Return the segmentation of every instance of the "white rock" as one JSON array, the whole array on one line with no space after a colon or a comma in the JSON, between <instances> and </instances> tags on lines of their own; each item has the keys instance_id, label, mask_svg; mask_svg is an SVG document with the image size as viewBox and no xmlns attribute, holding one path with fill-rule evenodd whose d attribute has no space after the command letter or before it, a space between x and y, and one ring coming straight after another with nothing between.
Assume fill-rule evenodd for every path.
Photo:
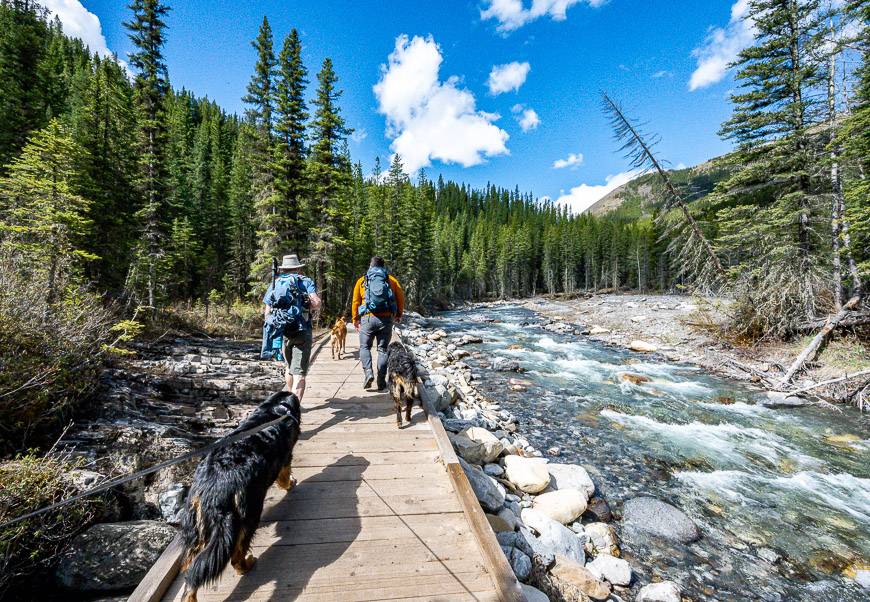
<instances>
[{"instance_id":1,"label":"white rock","mask_svg":"<svg viewBox=\"0 0 870 602\"><path fill-rule=\"evenodd\" d=\"M470 427L455 435L448 435L460 455L469 462L476 464L485 464L490 463L497 459L503 451L503 447L500 441L491 433L487 430L479 427Z\"/></svg>"},{"instance_id":2,"label":"white rock","mask_svg":"<svg viewBox=\"0 0 870 602\"><path fill-rule=\"evenodd\" d=\"M632 351L641 352L654 352L658 350L657 346L651 343L640 340L634 340L630 343L629 347Z\"/></svg>"},{"instance_id":3,"label":"white rock","mask_svg":"<svg viewBox=\"0 0 870 602\"><path fill-rule=\"evenodd\" d=\"M605 579L614 585L626 586L630 584L632 573L631 568L628 562L622 559L607 555L601 554L585 566L599 579Z\"/></svg>"},{"instance_id":4,"label":"white rock","mask_svg":"<svg viewBox=\"0 0 870 602\"><path fill-rule=\"evenodd\" d=\"M610 332L611 331L599 325L593 325L589 332L590 335L596 335L605 334Z\"/></svg>"},{"instance_id":5,"label":"white rock","mask_svg":"<svg viewBox=\"0 0 870 602\"><path fill-rule=\"evenodd\" d=\"M584 529L594 550L596 555L602 554L617 555L619 550L618 545L618 540L615 531L611 525L601 522L596 522L585 525Z\"/></svg>"},{"instance_id":6,"label":"white rock","mask_svg":"<svg viewBox=\"0 0 870 602\"><path fill-rule=\"evenodd\" d=\"M572 523L587 509L587 497L585 493L575 489L560 489L560 490L544 493L536 497L533 503L533 508L541 512L550 518L564 525Z\"/></svg>"},{"instance_id":7,"label":"white rock","mask_svg":"<svg viewBox=\"0 0 870 602\"><path fill-rule=\"evenodd\" d=\"M547 469L547 462L545 459L529 458L513 455L509 455L504 458L507 479L523 492L530 493L538 493L544 490L550 484L550 475Z\"/></svg>"},{"instance_id":8,"label":"white rock","mask_svg":"<svg viewBox=\"0 0 870 602\"><path fill-rule=\"evenodd\" d=\"M681 590L675 583L668 581L663 582L648 584L639 591L635 602L680 602L681 598Z\"/></svg>"},{"instance_id":9,"label":"white rock","mask_svg":"<svg viewBox=\"0 0 870 602\"><path fill-rule=\"evenodd\" d=\"M560 464L552 463L548 465L548 470L551 477L551 481L550 486L554 489L577 489L582 491L586 494L587 498L592 496L595 490L595 486L586 469L581 466L572 464Z\"/></svg>"},{"instance_id":10,"label":"white rock","mask_svg":"<svg viewBox=\"0 0 870 602\"><path fill-rule=\"evenodd\" d=\"M585 540L563 525L551 519L542 513L530 508L522 510L521 517L524 524L531 529L539 534L538 541L543 548L554 556L562 555L581 565L585 564L585 553L584 548Z\"/></svg>"}]
</instances>

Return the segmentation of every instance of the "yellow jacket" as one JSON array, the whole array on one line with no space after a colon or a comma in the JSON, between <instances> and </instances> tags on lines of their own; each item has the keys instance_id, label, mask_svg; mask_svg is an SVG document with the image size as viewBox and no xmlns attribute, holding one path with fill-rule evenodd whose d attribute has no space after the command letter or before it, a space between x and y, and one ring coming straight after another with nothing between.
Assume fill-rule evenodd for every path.
<instances>
[{"instance_id":1,"label":"yellow jacket","mask_svg":"<svg viewBox=\"0 0 870 602\"><path fill-rule=\"evenodd\" d=\"M355 321L360 318L359 309L364 303L364 282L365 276L358 279L354 287L353 293L352 310L352 320ZM397 311L395 315L396 318L401 318L404 310L405 299L403 290L398 280L393 275L388 275L388 282L395 296ZM387 317L393 315L388 311L386 312L377 312L373 315L380 317Z\"/></svg>"}]
</instances>

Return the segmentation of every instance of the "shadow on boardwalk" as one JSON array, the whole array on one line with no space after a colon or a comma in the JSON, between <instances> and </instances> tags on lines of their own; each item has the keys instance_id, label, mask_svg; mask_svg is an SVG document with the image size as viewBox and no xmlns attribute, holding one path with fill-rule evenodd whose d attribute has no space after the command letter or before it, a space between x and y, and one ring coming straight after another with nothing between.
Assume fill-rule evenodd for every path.
<instances>
[{"instance_id":1,"label":"shadow on boardwalk","mask_svg":"<svg viewBox=\"0 0 870 602\"><path fill-rule=\"evenodd\" d=\"M361 525L356 508L359 502L356 492L363 484L362 475L370 464L365 458L348 454L323 469L322 474L328 474L332 468L341 467L345 470L344 479L353 484L352 489L341 488L342 499L337 507L323 502L315 490L309 498L305 492L316 482L316 475L301 482L282 499L264 511L259 542L255 539L257 562L249 573L239 578L234 588L225 599L242 602L249 600L266 601L291 600L302 594L316 572L339 560L360 533ZM340 522L340 529L324 529L322 519L330 518ZM274 531L269 533L273 524Z\"/></svg>"}]
</instances>

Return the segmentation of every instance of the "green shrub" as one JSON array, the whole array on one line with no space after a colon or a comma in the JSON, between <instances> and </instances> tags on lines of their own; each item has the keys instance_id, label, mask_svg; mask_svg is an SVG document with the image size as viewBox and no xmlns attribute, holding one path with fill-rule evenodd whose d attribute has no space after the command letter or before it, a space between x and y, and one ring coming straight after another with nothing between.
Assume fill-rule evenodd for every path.
<instances>
[{"instance_id":1,"label":"green shrub","mask_svg":"<svg viewBox=\"0 0 870 602\"><path fill-rule=\"evenodd\" d=\"M0 455L49 443L62 425L94 391L101 371L105 345L111 342L112 316L98 297L73 287L61 287L56 301L47 301L44 284L22 277L7 267L0 267Z\"/></svg>"},{"instance_id":2,"label":"green shrub","mask_svg":"<svg viewBox=\"0 0 870 602\"><path fill-rule=\"evenodd\" d=\"M105 508L105 499L98 496L89 498L0 530L0 600L9 588L19 584L30 576L50 569L73 536L89 525ZM48 456L40 458L31 453L0 464L0 524L78 493L78 489L71 478L71 472L79 465L64 458Z\"/></svg>"}]
</instances>

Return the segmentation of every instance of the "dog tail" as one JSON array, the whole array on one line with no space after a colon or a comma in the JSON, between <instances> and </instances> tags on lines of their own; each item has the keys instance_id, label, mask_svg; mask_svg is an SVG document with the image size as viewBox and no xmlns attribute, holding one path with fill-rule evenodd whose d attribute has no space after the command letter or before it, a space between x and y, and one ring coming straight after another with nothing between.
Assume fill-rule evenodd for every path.
<instances>
[{"instance_id":1,"label":"dog tail","mask_svg":"<svg viewBox=\"0 0 870 602\"><path fill-rule=\"evenodd\" d=\"M235 545L236 537L239 531L238 518L233 512L221 512L218 518L211 524L205 525L200 523L200 548L189 549L182 568L186 567L185 581L189 589L195 590L217 579L230 561Z\"/></svg>"}]
</instances>

